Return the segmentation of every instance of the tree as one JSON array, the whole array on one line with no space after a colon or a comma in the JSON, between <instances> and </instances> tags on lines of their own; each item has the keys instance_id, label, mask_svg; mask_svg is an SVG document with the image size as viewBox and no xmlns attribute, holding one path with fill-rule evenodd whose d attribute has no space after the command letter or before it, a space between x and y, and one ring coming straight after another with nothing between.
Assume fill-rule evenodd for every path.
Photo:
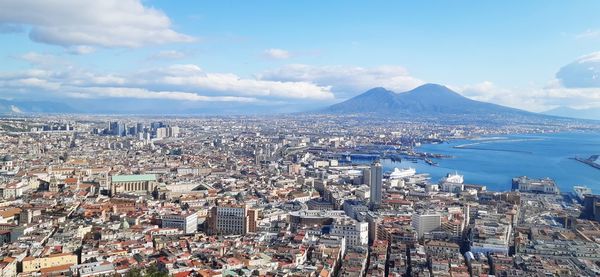
<instances>
[{"instance_id":1,"label":"tree","mask_svg":"<svg viewBox=\"0 0 600 277\"><path fill-rule=\"evenodd\" d=\"M128 271L124 276L127 277L167 277L169 276L167 272L160 271L156 265L157 264L154 264L144 269L138 268L133 268Z\"/></svg>"},{"instance_id":2,"label":"tree","mask_svg":"<svg viewBox=\"0 0 600 277\"><path fill-rule=\"evenodd\" d=\"M141 269L137 268L131 268L125 275L125 277L143 277Z\"/></svg>"},{"instance_id":3,"label":"tree","mask_svg":"<svg viewBox=\"0 0 600 277\"><path fill-rule=\"evenodd\" d=\"M169 277L168 273L161 271L160 271L156 265L157 264L154 264L147 268L146 268L145 272L144 277Z\"/></svg>"}]
</instances>

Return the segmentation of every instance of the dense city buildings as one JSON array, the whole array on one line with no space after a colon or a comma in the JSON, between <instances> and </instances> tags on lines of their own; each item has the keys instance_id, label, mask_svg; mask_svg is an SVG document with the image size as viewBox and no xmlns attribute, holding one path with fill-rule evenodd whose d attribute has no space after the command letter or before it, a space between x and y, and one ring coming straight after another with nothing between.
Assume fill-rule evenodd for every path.
<instances>
[{"instance_id":1,"label":"dense city buildings","mask_svg":"<svg viewBox=\"0 0 600 277\"><path fill-rule=\"evenodd\" d=\"M418 145L461 138L529 130L519 125L490 129L467 126L427 125L373 121L366 125L348 118L297 116L275 120L259 117L168 118L161 119L76 117L43 119L30 118L17 124L70 126L59 130L0 131L0 266L1 276L125 276L138 270L152 270L173 276L518 276L528 275L592 276L600 273L600 246L596 238L600 231L600 197L581 185L574 194L560 193L554 180L518 177L505 183L512 191L488 191L485 184L469 184L467 177L452 171L438 180L414 168L385 168L394 158L426 164L446 157L435 153L420 153ZM557 131L548 126L547 132Z\"/></svg>"}]
</instances>

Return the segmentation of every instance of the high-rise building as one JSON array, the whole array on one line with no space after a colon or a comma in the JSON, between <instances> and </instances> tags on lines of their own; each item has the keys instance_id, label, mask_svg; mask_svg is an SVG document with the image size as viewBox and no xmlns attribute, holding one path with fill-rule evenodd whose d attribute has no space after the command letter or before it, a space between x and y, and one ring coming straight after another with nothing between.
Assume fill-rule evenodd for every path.
<instances>
[{"instance_id":1,"label":"high-rise building","mask_svg":"<svg viewBox=\"0 0 600 277\"><path fill-rule=\"evenodd\" d=\"M150 126L152 131L155 131L159 128L164 127L164 124L161 122L152 122Z\"/></svg>"},{"instance_id":2,"label":"high-rise building","mask_svg":"<svg viewBox=\"0 0 600 277\"><path fill-rule=\"evenodd\" d=\"M113 135L117 135L118 134L119 122L115 122L117 121L113 122L109 122L109 126L108 131L109 129L109 134Z\"/></svg>"},{"instance_id":3,"label":"high-rise building","mask_svg":"<svg viewBox=\"0 0 600 277\"><path fill-rule=\"evenodd\" d=\"M136 126L133 126L129 128L128 131L128 135L133 136L134 136L138 133L137 128Z\"/></svg>"},{"instance_id":4,"label":"high-rise building","mask_svg":"<svg viewBox=\"0 0 600 277\"><path fill-rule=\"evenodd\" d=\"M237 205L230 204L226 205L216 206L211 209L208 222L209 226L209 233L220 235L242 235L256 230L257 215L256 210L248 209L246 205Z\"/></svg>"},{"instance_id":5,"label":"high-rise building","mask_svg":"<svg viewBox=\"0 0 600 277\"><path fill-rule=\"evenodd\" d=\"M143 123L137 123L136 126L136 131L139 133L143 133L144 131L144 127Z\"/></svg>"},{"instance_id":6,"label":"high-rise building","mask_svg":"<svg viewBox=\"0 0 600 277\"><path fill-rule=\"evenodd\" d=\"M412 225L417 233L419 239L423 237L424 234L437 230L441 228L441 214L413 214L412 219Z\"/></svg>"},{"instance_id":7,"label":"high-rise building","mask_svg":"<svg viewBox=\"0 0 600 277\"><path fill-rule=\"evenodd\" d=\"M381 205L382 199L382 185L383 173L381 163L377 162L371 165L370 172L370 203L371 207L377 207Z\"/></svg>"},{"instance_id":8,"label":"high-rise building","mask_svg":"<svg viewBox=\"0 0 600 277\"><path fill-rule=\"evenodd\" d=\"M363 172L362 178L363 176L363 184L365 184L370 187L371 181L371 172L370 168L364 168L362 174Z\"/></svg>"},{"instance_id":9,"label":"high-rise building","mask_svg":"<svg viewBox=\"0 0 600 277\"><path fill-rule=\"evenodd\" d=\"M167 128L163 127L161 127L156 129L156 138L159 139L166 138L167 136Z\"/></svg>"},{"instance_id":10,"label":"high-rise building","mask_svg":"<svg viewBox=\"0 0 600 277\"><path fill-rule=\"evenodd\" d=\"M178 137L179 133L179 127L177 126L169 126L167 129L167 136L170 137Z\"/></svg>"},{"instance_id":11,"label":"high-rise building","mask_svg":"<svg viewBox=\"0 0 600 277\"><path fill-rule=\"evenodd\" d=\"M251 233L255 233L257 231L258 211L255 209L248 209L247 214L247 232Z\"/></svg>"},{"instance_id":12,"label":"high-rise building","mask_svg":"<svg viewBox=\"0 0 600 277\"><path fill-rule=\"evenodd\" d=\"M113 122L110 122L109 125L109 134L115 136L125 136L126 134L126 129L125 124L117 121Z\"/></svg>"}]
</instances>

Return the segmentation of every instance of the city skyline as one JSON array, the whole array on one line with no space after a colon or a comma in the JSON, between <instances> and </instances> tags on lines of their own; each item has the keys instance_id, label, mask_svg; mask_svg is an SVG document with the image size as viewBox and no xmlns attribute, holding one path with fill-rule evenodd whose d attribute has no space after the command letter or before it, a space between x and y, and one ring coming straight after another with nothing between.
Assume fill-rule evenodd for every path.
<instances>
[{"instance_id":1,"label":"city skyline","mask_svg":"<svg viewBox=\"0 0 600 277\"><path fill-rule=\"evenodd\" d=\"M345 277L600 276L600 87L600 2L539 0L525 1L310 1L29 0L0 0L0 229L0 277L65 276L172 277Z\"/></svg>"},{"instance_id":2,"label":"city skyline","mask_svg":"<svg viewBox=\"0 0 600 277\"><path fill-rule=\"evenodd\" d=\"M162 105L172 107L184 106L200 110L219 105L223 110L261 112L290 112L303 111L338 103L374 87L383 87L398 92L407 91L425 83L441 83L469 98L537 112L563 106L574 108L600 108L600 55L597 46L600 39L600 20L595 14L598 3L545 1L486 3L467 1L424 3L401 3L385 1L369 4L357 2L318 2L284 3L274 1L218 3L171 3L167 1L128 1L74 2L65 0L44 4L33 1L3 1L0 5L0 39L3 51L0 69L0 99L59 101L89 110L99 103L122 109L135 105L151 110Z\"/></svg>"}]
</instances>

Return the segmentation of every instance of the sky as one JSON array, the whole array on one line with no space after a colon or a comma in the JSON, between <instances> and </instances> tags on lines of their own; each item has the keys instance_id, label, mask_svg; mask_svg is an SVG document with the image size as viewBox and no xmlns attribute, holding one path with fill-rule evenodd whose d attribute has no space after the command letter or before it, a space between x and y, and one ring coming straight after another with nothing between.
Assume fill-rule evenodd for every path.
<instances>
[{"instance_id":1,"label":"sky","mask_svg":"<svg viewBox=\"0 0 600 277\"><path fill-rule=\"evenodd\" d=\"M443 84L470 98L533 111L542 111L561 106L577 108L600 108L600 1L318 1L243 1L97 0L1 0L0 7L0 99L50 100L75 105L92 106L96 103L124 108L136 105L147 107L164 104L168 108L210 108L237 109L248 107L263 111L295 111L321 107L342 101L374 87L383 87L400 93L426 83Z\"/></svg>"}]
</instances>

